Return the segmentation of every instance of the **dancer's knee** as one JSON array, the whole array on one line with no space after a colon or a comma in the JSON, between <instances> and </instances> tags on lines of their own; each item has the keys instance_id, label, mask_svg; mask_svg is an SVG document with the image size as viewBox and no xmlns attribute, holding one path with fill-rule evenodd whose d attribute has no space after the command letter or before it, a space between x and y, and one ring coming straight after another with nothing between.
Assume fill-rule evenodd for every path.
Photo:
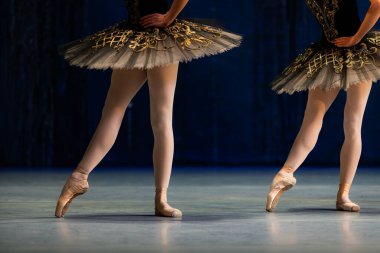
<instances>
[{"instance_id":1,"label":"dancer's knee","mask_svg":"<svg viewBox=\"0 0 380 253\"><path fill-rule=\"evenodd\" d=\"M345 139L356 139L361 138L361 120L356 117L350 117L344 119L344 129Z\"/></svg>"},{"instance_id":2,"label":"dancer's knee","mask_svg":"<svg viewBox=\"0 0 380 253\"><path fill-rule=\"evenodd\" d=\"M172 125L172 121L170 117L162 116L157 116L157 115L151 117L151 124L153 132L155 137L161 137L170 136L173 134Z\"/></svg>"}]
</instances>

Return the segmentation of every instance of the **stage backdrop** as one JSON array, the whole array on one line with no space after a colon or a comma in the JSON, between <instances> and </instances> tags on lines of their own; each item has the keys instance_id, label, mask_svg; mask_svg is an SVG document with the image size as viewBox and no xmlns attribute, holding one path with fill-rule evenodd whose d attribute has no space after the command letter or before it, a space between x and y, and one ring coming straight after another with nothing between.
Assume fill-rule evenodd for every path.
<instances>
[{"instance_id":1,"label":"stage backdrop","mask_svg":"<svg viewBox=\"0 0 380 253\"><path fill-rule=\"evenodd\" d=\"M175 165L197 164L207 165L281 165L300 126L306 99L306 93L279 96L270 90L269 84L291 60L313 41L320 37L319 28L306 7L304 1L296 0L253 1L209 0L205 1L190 1L183 13L182 17L208 18L245 37L242 46L222 55L195 61L180 66L174 112L175 150ZM110 71L90 71L68 66L57 53L58 45L105 28L125 18L127 14L122 0L5 0L0 3L1 21L0 60L0 111L1 115L0 166L74 166L79 160L87 145L100 117L104 99L109 85ZM152 135L149 120L148 91L145 86L128 109L117 142L101 165L107 166L151 165ZM307 165L336 165L339 160L339 150L343 141L342 118L345 95L343 91L326 116L318 144L307 161ZM370 97L364 121L362 165L380 165L380 124L378 120L380 113L380 87L375 85ZM368 1L358 1L362 14L368 7Z\"/></svg>"}]
</instances>

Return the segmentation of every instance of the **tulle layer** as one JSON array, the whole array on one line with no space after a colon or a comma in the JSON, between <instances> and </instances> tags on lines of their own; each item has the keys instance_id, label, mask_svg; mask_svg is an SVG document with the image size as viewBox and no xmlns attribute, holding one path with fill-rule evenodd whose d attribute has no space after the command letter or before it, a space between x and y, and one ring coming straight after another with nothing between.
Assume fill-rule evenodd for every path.
<instances>
[{"instance_id":1,"label":"tulle layer","mask_svg":"<svg viewBox=\"0 0 380 253\"><path fill-rule=\"evenodd\" d=\"M136 68L141 69L148 69L177 62L187 62L202 57L221 53L240 45L242 37L239 35L225 31L219 28L183 20L176 20L172 25L166 28L156 28L144 30L134 29L129 27L126 21L84 38L64 45L60 49L61 52L71 65L93 69L132 69Z\"/></svg>"},{"instance_id":2,"label":"tulle layer","mask_svg":"<svg viewBox=\"0 0 380 253\"><path fill-rule=\"evenodd\" d=\"M370 80L374 82L380 79L380 31L373 31L368 34L360 43L350 48L345 48L327 47L317 43L307 49L293 61L291 65L285 69L281 75L272 83L272 89L279 93L286 93L291 94L298 91L302 91L320 88L323 90L328 90L336 88L346 90L351 86L366 80Z\"/></svg>"}]
</instances>

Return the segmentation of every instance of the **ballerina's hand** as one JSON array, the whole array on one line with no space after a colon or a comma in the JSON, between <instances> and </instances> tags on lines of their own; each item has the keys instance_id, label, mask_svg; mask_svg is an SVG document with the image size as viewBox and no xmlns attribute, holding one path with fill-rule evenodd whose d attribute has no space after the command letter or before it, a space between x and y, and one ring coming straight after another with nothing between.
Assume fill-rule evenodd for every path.
<instances>
[{"instance_id":1,"label":"ballerina's hand","mask_svg":"<svg viewBox=\"0 0 380 253\"><path fill-rule=\"evenodd\" d=\"M140 25L144 28L157 27L161 27L163 28L168 26L168 23L166 19L166 15L157 13L153 13L155 14L152 14L141 17L140 21Z\"/></svg>"},{"instance_id":2,"label":"ballerina's hand","mask_svg":"<svg viewBox=\"0 0 380 253\"><path fill-rule=\"evenodd\" d=\"M352 36L350 37L341 37L334 40L334 44L338 47L351 47L359 43L361 41L356 36Z\"/></svg>"}]
</instances>

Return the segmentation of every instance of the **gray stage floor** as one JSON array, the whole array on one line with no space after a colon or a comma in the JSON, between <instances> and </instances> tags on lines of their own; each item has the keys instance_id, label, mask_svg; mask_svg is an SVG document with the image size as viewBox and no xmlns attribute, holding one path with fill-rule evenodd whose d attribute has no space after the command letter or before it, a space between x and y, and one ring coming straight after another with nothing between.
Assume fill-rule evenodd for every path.
<instances>
[{"instance_id":1,"label":"gray stage floor","mask_svg":"<svg viewBox=\"0 0 380 253\"><path fill-rule=\"evenodd\" d=\"M65 219L57 219L53 217L56 199L69 171L55 170L31 172L7 171L0 172L0 252L152 252L336 252L380 252L380 169L360 169L352 190L352 199L361 204L362 210L360 214L334 211L334 206L338 175L338 168L324 169L304 168L297 173L298 185L283 196L276 213L266 213L264 209L266 192L275 170L271 168L264 168L254 171L231 168L225 169L211 168L175 168L169 198L172 205L183 210L184 218L175 220L153 216L153 178L150 170L108 170L101 167L90 177L90 191L85 195L76 199Z\"/></svg>"}]
</instances>

